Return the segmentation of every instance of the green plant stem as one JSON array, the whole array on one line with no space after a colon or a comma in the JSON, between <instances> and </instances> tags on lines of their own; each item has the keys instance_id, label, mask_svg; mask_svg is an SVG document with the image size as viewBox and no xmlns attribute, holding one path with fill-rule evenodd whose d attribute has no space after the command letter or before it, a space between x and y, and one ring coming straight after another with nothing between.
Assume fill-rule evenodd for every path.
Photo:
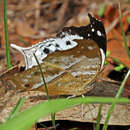
<instances>
[{"instance_id":1,"label":"green plant stem","mask_svg":"<svg viewBox=\"0 0 130 130\"><path fill-rule=\"evenodd\" d=\"M101 4L103 5L100 5L100 7L98 11L98 14L101 18L103 16L106 8L105 4Z\"/></svg>"},{"instance_id":2,"label":"green plant stem","mask_svg":"<svg viewBox=\"0 0 130 130\"><path fill-rule=\"evenodd\" d=\"M127 44L127 37L126 39L124 28L123 29L122 16L121 12L120 1L118 5L119 5L119 11L120 21L120 25L122 33L123 38L124 40L125 46L127 53L127 54L130 60L130 51Z\"/></svg>"},{"instance_id":3,"label":"green plant stem","mask_svg":"<svg viewBox=\"0 0 130 130\"><path fill-rule=\"evenodd\" d=\"M114 108L120 96L124 86L130 74L130 69L129 69L120 87L118 91L112 104L109 110L104 124L103 129L103 130L107 130L108 124L109 121L112 114Z\"/></svg>"},{"instance_id":4,"label":"green plant stem","mask_svg":"<svg viewBox=\"0 0 130 130\"><path fill-rule=\"evenodd\" d=\"M54 130L56 130L56 126L55 117L55 113L51 113L52 126L54 127Z\"/></svg>"},{"instance_id":5,"label":"green plant stem","mask_svg":"<svg viewBox=\"0 0 130 130\"><path fill-rule=\"evenodd\" d=\"M10 57L10 51L9 46L8 33L8 28L7 17L7 13L6 0L4 0L3 4L4 8L4 29L5 35L6 49L6 56L7 68L10 69L12 65L11 66Z\"/></svg>"},{"instance_id":6,"label":"green plant stem","mask_svg":"<svg viewBox=\"0 0 130 130\"><path fill-rule=\"evenodd\" d=\"M117 93L115 97L115 99L112 104L109 110L104 124L103 129L103 130L107 130L108 124L109 121L113 110L120 96L126 81L127 81L128 78L130 74L130 69L129 69L120 87L120 88ZM119 4L119 9L120 21L120 25L123 37L125 46L127 53L127 54L130 60L130 52L127 44L127 40L125 34L125 33L122 22L122 17L120 5L120 1L119 3L118 6Z\"/></svg>"},{"instance_id":7,"label":"green plant stem","mask_svg":"<svg viewBox=\"0 0 130 130\"><path fill-rule=\"evenodd\" d=\"M129 67L121 61L119 59L112 57L110 57L113 61L119 64L121 64L125 67L129 69Z\"/></svg>"},{"instance_id":8,"label":"green plant stem","mask_svg":"<svg viewBox=\"0 0 130 130\"><path fill-rule=\"evenodd\" d=\"M33 54L38 65L42 78L44 85L46 93L48 100L50 100L50 98L48 92L47 86L45 80L43 72L40 65L38 60L35 54Z\"/></svg>"},{"instance_id":9,"label":"green plant stem","mask_svg":"<svg viewBox=\"0 0 130 130\"><path fill-rule=\"evenodd\" d=\"M95 126L94 130L100 130L100 125L101 117L102 105L101 103L98 109L98 113L96 122L96 126Z\"/></svg>"},{"instance_id":10,"label":"green plant stem","mask_svg":"<svg viewBox=\"0 0 130 130\"><path fill-rule=\"evenodd\" d=\"M15 107L13 109L11 113L7 119L8 120L12 119L18 112L21 107L24 103L26 99L27 98L20 98L17 103Z\"/></svg>"},{"instance_id":11,"label":"green plant stem","mask_svg":"<svg viewBox=\"0 0 130 130\"><path fill-rule=\"evenodd\" d=\"M50 98L48 92L48 90L45 80L43 72L38 60L35 54L33 54L37 63L42 76L42 78L44 85L47 96L49 102ZM52 123L53 126L55 130L56 129L55 126L56 126L55 121L55 113L52 113L51 115Z\"/></svg>"}]
</instances>

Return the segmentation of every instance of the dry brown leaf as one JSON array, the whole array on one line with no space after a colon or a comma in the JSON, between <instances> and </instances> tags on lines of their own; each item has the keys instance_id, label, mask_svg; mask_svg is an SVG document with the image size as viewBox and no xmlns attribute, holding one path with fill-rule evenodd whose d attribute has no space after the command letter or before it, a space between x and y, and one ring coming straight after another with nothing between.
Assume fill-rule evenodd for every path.
<instances>
[{"instance_id":1,"label":"dry brown leaf","mask_svg":"<svg viewBox=\"0 0 130 130\"><path fill-rule=\"evenodd\" d=\"M124 42L122 37L120 33L119 33L114 29L112 29L111 32L108 33L107 38L112 40L108 41L107 48L108 51L110 51L110 57L113 57L119 60L128 67L130 68L130 61L127 54L126 50L124 46Z\"/></svg>"},{"instance_id":2,"label":"dry brown leaf","mask_svg":"<svg viewBox=\"0 0 130 130\"><path fill-rule=\"evenodd\" d=\"M30 25L26 22L19 19L17 19L16 24L16 30L17 34L23 37L33 37L31 36L36 35L37 31L36 33L35 29L31 28Z\"/></svg>"}]
</instances>

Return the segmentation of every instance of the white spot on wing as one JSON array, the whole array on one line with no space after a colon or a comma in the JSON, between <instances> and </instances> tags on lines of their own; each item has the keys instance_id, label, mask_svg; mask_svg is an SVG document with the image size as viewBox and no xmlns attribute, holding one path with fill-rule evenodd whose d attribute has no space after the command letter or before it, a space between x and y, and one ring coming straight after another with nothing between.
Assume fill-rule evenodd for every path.
<instances>
[{"instance_id":1,"label":"white spot on wing","mask_svg":"<svg viewBox=\"0 0 130 130\"><path fill-rule=\"evenodd\" d=\"M100 36L102 35L100 31L98 29L97 31L97 35Z\"/></svg>"},{"instance_id":2,"label":"white spot on wing","mask_svg":"<svg viewBox=\"0 0 130 130\"><path fill-rule=\"evenodd\" d=\"M95 31L93 27L92 30L93 33Z\"/></svg>"},{"instance_id":3,"label":"white spot on wing","mask_svg":"<svg viewBox=\"0 0 130 130\"><path fill-rule=\"evenodd\" d=\"M101 68L102 70L105 60L105 54L103 50L103 49L100 48L101 55L102 59Z\"/></svg>"},{"instance_id":4,"label":"white spot on wing","mask_svg":"<svg viewBox=\"0 0 130 130\"><path fill-rule=\"evenodd\" d=\"M92 46L88 46L88 50L93 50L93 47Z\"/></svg>"}]
</instances>

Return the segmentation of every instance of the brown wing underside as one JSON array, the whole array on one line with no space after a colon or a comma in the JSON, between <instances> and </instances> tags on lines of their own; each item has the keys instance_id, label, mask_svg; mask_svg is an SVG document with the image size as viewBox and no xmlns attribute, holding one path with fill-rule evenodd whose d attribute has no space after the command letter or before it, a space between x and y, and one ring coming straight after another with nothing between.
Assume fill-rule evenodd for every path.
<instances>
[{"instance_id":1,"label":"brown wing underside","mask_svg":"<svg viewBox=\"0 0 130 130\"><path fill-rule=\"evenodd\" d=\"M79 43L78 44L75 48L65 51L57 51L47 56L43 63L41 65L47 85L48 89L50 95L80 95L84 93L85 93L93 88L92 82L94 81L97 74L99 73L101 65L101 55L98 47L96 43L92 40L77 40L75 41ZM23 72L16 73L13 75L6 77L6 81L17 87L18 89L27 91L31 90L35 90L45 91L42 80L41 74L39 70L38 66L36 66L32 68Z\"/></svg>"}]
</instances>

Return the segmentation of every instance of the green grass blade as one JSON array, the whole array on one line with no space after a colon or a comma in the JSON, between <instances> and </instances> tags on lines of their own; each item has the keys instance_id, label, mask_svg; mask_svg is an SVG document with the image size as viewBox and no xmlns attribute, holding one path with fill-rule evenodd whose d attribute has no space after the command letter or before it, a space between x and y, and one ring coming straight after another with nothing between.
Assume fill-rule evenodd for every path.
<instances>
[{"instance_id":1,"label":"green grass blade","mask_svg":"<svg viewBox=\"0 0 130 130\"><path fill-rule=\"evenodd\" d=\"M98 12L98 16L102 17L104 14L106 8L105 4L102 4L99 9Z\"/></svg>"},{"instance_id":2,"label":"green grass blade","mask_svg":"<svg viewBox=\"0 0 130 130\"><path fill-rule=\"evenodd\" d=\"M100 125L101 117L102 105L101 103L98 109L98 113L96 123L94 130L100 130Z\"/></svg>"},{"instance_id":3,"label":"green grass blade","mask_svg":"<svg viewBox=\"0 0 130 130\"><path fill-rule=\"evenodd\" d=\"M110 55L110 51L107 51L106 53L106 57L107 59ZM104 65L108 64L108 63L105 59Z\"/></svg>"},{"instance_id":4,"label":"green grass blade","mask_svg":"<svg viewBox=\"0 0 130 130\"><path fill-rule=\"evenodd\" d=\"M33 54L38 65L39 69L41 73L42 78L44 85L47 96L49 102L50 98L48 92L48 90L45 80L43 72L40 64L39 63L39 62L35 54ZM55 113L51 113L52 124L54 128L55 129L56 129L55 126L56 126L55 121Z\"/></svg>"},{"instance_id":5,"label":"green grass blade","mask_svg":"<svg viewBox=\"0 0 130 130\"><path fill-rule=\"evenodd\" d=\"M103 128L103 130L107 130L108 124L109 121L113 110L116 104L116 102L120 96L126 81L127 81L128 78L130 74L130 69L129 69L120 87L120 88L117 93L115 97L115 99L110 108L107 115ZM120 25L123 37L125 45L126 50L127 52L127 54L130 60L130 52L127 44L127 40L125 34L124 27L123 29L122 17L120 5L120 2L119 4L119 9L120 21Z\"/></svg>"},{"instance_id":6,"label":"green grass blade","mask_svg":"<svg viewBox=\"0 0 130 130\"><path fill-rule=\"evenodd\" d=\"M0 130L26 130L30 128L35 122L41 118L46 116L51 113L55 113L62 110L66 109L73 106L81 104L96 103L111 103L116 100L114 98L96 97L88 97L90 96L82 98L68 99L59 99L47 101L43 103L37 104L34 106L20 113L10 120L1 125L0 126ZM130 99L125 98L121 98L117 100L117 103L130 103Z\"/></svg>"},{"instance_id":7,"label":"green grass blade","mask_svg":"<svg viewBox=\"0 0 130 130\"><path fill-rule=\"evenodd\" d=\"M130 16L128 16L127 20L130 25Z\"/></svg>"},{"instance_id":8,"label":"green grass blade","mask_svg":"<svg viewBox=\"0 0 130 130\"><path fill-rule=\"evenodd\" d=\"M120 25L122 33L123 38L124 40L125 46L127 53L127 54L130 60L130 51L127 44L127 39L125 35L125 32L123 26L122 20L122 16L121 12L120 3L119 4L119 11L120 21Z\"/></svg>"},{"instance_id":9,"label":"green grass blade","mask_svg":"<svg viewBox=\"0 0 130 130\"><path fill-rule=\"evenodd\" d=\"M129 67L121 61L119 59L112 57L110 57L113 61L119 64L121 64L125 67L129 69Z\"/></svg>"},{"instance_id":10,"label":"green grass blade","mask_svg":"<svg viewBox=\"0 0 130 130\"><path fill-rule=\"evenodd\" d=\"M4 0L3 4L4 8L4 29L5 35L6 49L6 56L7 68L10 69L12 65L11 66L10 57L10 51L9 46L8 33L8 28L7 17L7 13L6 0Z\"/></svg>"},{"instance_id":11,"label":"green grass blade","mask_svg":"<svg viewBox=\"0 0 130 130\"><path fill-rule=\"evenodd\" d=\"M16 116L16 113L17 115L21 107L24 103L26 99L27 98L20 98L16 105L13 109L11 113L7 119L8 120L9 120L15 116Z\"/></svg>"},{"instance_id":12,"label":"green grass blade","mask_svg":"<svg viewBox=\"0 0 130 130\"><path fill-rule=\"evenodd\" d=\"M112 104L109 110L104 124L103 129L103 130L107 130L108 123L112 114L113 111L118 99L119 99L120 96L124 86L130 74L130 68L126 75L117 93L115 97L115 99Z\"/></svg>"},{"instance_id":13,"label":"green grass blade","mask_svg":"<svg viewBox=\"0 0 130 130\"><path fill-rule=\"evenodd\" d=\"M44 85L47 96L48 100L50 99L48 92L47 86L45 80L43 72L40 65L38 60L35 54L33 54L38 65L42 78Z\"/></svg>"},{"instance_id":14,"label":"green grass blade","mask_svg":"<svg viewBox=\"0 0 130 130\"><path fill-rule=\"evenodd\" d=\"M116 71L121 71L125 66L122 64L121 64L113 69Z\"/></svg>"},{"instance_id":15,"label":"green grass blade","mask_svg":"<svg viewBox=\"0 0 130 130\"><path fill-rule=\"evenodd\" d=\"M54 130L56 130L56 126L55 117L55 113L53 114L52 112L51 114L52 125L54 128Z\"/></svg>"}]
</instances>

